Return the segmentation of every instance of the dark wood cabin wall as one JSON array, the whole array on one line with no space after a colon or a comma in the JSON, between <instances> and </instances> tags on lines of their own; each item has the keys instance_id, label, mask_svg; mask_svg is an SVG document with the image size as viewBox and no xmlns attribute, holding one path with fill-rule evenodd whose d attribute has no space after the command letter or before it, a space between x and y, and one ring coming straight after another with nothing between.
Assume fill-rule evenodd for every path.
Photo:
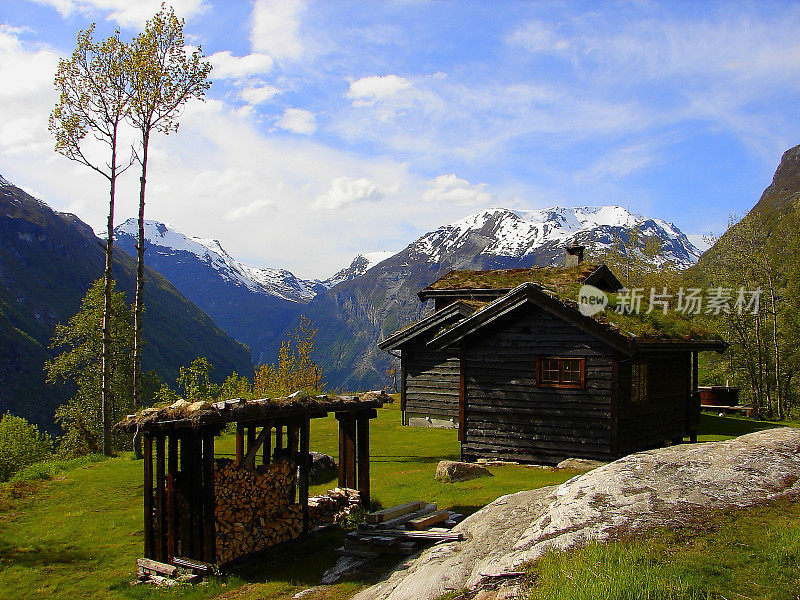
<instances>
[{"instance_id":1,"label":"dark wood cabin wall","mask_svg":"<svg viewBox=\"0 0 800 600\"><path fill-rule=\"evenodd\" d=\"M405 412L417 415L425 415L458 419L459 401L459 359L457 351L434 352L418 346L404 349L405 367Z\"/></svg>"},{"instance_id":2,"label":"dark wood cabin wall","mask_svg":"<svg viewBox=\"0 0 800 600\"><path fill-rule=\"evenodd\" d=\"M477 338L467 338L466 363L466 426L462 454L467 458L493 458L532 462L555 463L567 457L611 459L611 418L613 355L611 348L572 325L537 308L533 307L496 323L488 334ZM536 387L536 365L538 356L585 358L585 389Z\"/></svg>"},{"instance_id":3,"label":"dark wood cabin wall","mask_svg":"<svg viewBox=\"0 0 800 600\"><path fill-rule=\"evenodd\" d=\"M682 438L686 433L686 413L689 375L688 368L689 363L685 353L649 353L631 360L621 361L619 369L620 399L618 407L618 448L621 455L650 448L660 447L667 441ZM632 401L631 396L631 381L632 365L636 362L644 362L647 366L647 379L646 398L642 401Z\"/></svg>"}]
</instances>

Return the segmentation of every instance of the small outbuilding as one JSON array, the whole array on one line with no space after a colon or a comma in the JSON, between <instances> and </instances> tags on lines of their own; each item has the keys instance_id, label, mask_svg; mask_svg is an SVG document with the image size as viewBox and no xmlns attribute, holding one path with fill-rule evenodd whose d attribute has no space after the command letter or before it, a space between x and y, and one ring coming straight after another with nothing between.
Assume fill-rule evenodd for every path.
<instances>
[{"instance_id":1,"label":"small outbuilding","mask_svg":"<svg viewBox=\"0 0 800 600\"><path fill-rule=\"evenodd\" d=\"M167 563L178 557L220 565L232 562L308 533L316 518L313 509L327 510L324 505L309 507L309 477L311 421L333 413L339 424L338 483L343 492L355 494L366 508L370 499L369 422L388 398L383 392L371 392L357 396L292 397L254 400L235 399L216 403L179 401L169 407L145 409L116 425L118 429L130 433L138 431L142 434L144 449L144 558ZM216 456L215 439L228 424L236 424L235 455L232 459Z\"/></svg>"},{"instance_id":2,"label":"small outbuilding","mask_svg":"<svg viewBox=\"0 0 800 600\"><path fill-rule=\"evenodd\" d=\"M608 460L644 449L682 441L685 435L696 441L700 410L698 383L698 351L723 351L728 345L689 318L676 315L617 313L614 308L615 294L623 286L606 265L593 265L582 261L582 248L571 248L566 266L486 271L452 271L418 293L421 301L434 300L434 313L379 343L379 347L401 357L401 408L404 425L457 427L463 460L483 458L554 464L568 457ZM577 302L579 290L586 284L606 293L611 305L591 317L580 312Z\"/></svg>"}]
</instances>

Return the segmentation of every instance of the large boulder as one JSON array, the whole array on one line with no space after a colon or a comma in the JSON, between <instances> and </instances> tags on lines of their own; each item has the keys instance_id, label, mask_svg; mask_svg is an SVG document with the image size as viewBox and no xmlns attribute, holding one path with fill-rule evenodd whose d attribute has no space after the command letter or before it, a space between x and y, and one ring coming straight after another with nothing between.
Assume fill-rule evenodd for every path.
<instances>
[{"instance_id":1,"label":"large boulder","mask_svg":"<svg viewBox=\"0 0 800 600\"><path fill-rule=\"evenodd\" d=\"M574 478L560 485L503 496L469 517L452 530L466 534L464 541L435 546L404 562L384 581L358 594L354 600L431 600L452 591L475 587L486 579L517 571L522 564L537 559L551 549L563 550L584 545L593 540L609 540L619 532L635 533L658 527L672 527L686 524L715 511L747 507L789 495L800 494L800 429L780 428L750 434L728 441L681 445L633 454Z\"/></svg>"},{"instance_id":2,"label":"large boulder","mask_svg":"<svg viewBox=\"0 0 800 600\"><path fill-rule=\"evenodd\" d=\"M454 482L465 481L481 477L492 476L492 473L486 468L478 464L445 460L438 463L435 475L435 479L442 482Z\"/></svg>"},{"instance_id":3,"label":"large boulder","mask_svg":"<svg viewBox=\"0 0 800 600\"><path fill-rule=\"evenodd\" d=\"M336 476L338 469L337 462L329 455L319 452L310 452L311 458L311 462L309 471L310 483L315 484L323 483L331 480Z\"/></svg>"}]
</instances>

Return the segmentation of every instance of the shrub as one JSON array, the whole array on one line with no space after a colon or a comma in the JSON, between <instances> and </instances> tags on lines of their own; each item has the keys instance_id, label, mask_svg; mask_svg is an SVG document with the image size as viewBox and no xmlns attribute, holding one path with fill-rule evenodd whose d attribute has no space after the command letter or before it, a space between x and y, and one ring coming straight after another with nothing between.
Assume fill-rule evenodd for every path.
<instances>
[{"instance_id":1,"label":"shrub","mask_svg":"<svg viewBox=\"0 0 800 600\"><path fill-rule=\"evenodd\" d=\"M36 426L28 422L23 418L6 413L0 420L0 481L5 481L25 466L50 458L52 447L52 443L48 435L40 432Z\"/></svg>"}]
</instances>

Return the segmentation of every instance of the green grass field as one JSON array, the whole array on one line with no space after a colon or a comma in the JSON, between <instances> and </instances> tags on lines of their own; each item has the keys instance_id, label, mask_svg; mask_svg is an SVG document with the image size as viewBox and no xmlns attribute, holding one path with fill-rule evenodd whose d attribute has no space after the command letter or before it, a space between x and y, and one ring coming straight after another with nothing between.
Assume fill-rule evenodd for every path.
<instances>
[{"instance_id":1,"label":"green grass field","mask_svg":"<svg viewBox=\"0 0 800 600\"><path fill-rule=\"evenodd\" d=\"M261 558L223 579L180 591L128 586L133 579L135 559L142 555L142 464L127 455L107 460L85 459L66 464L51 480L26 480L0 485L0 599L173 598L288 599L298 591L315 585L323 571L336 561L334 549L342 543L342 533L332 532L292 544L274 555ZM446 485L432 480L437 461L459 456L455 430L401 428L398 407L389 405L372 424L371 434L373 499L383 507L418 498L437 503L442 507L470 513L505 493L560 483L577 474L572 471L531 468L515 465L492 467L493 477ZM703 415L704 439L718 439L774 425ZM312 449L337 455L337 422L331 417L312 422ZM326 590L319 598L348 598L368 581L355 580L341 583ZM218 454L233 453L233 436L222 436L217 443ZM311 493L320 492L336 484L316 486ZM42 468L31 469L34 476Z\"/></svg>"}]
</instances>

